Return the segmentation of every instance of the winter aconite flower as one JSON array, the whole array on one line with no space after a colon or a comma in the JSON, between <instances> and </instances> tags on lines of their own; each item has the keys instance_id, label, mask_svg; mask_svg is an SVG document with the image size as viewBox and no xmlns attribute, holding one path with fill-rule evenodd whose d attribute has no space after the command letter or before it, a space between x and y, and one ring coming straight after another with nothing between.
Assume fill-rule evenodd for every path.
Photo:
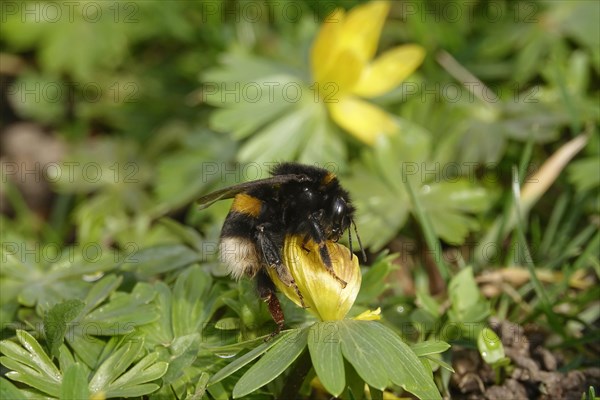
<instances>
[{"instance_id":1,"label":"winter aconite flower","mask_svg":"<svg viewBox=\"0 0 600 400\"><path fill-rule=\"evenodd\" d=\"M358 294L362 279L357 257L351 253L347 248L337 243L328 241L326 245L330 254L335 274L346 283L346 288L325 268L319 255L318 245L311 241L304 245L302 236L288 236L285 241L283 258L293 277L303 298L304 304L312 313L322 321L331 321L343 319L352 306ZM294 288L287 286L279 280L275 272L269 269L269 273L277 288L300 307L302 304Z\"/></svg>"},{"instance_id":2,"label":"winter aconite flower","mask_svg":"<svg viewBox=\"0 0 600 400\"><path fill-rule=\"evenodd\" d=\"M367 144L373 144L378 136L382 134L389 135L397 131L397 125L393 117L378 107L359 98L374 98L390 91L397 86L422 63L425 53L422 47L412 44L400 46L387 51L374 59L379 39L390 5L388 1L374 1L354 8L347 13L337 8L325 21L313 45L311 53L311 67L316 89L323 102L327 104L332 119L343 128Z\"/></svg>"}]
</instances>

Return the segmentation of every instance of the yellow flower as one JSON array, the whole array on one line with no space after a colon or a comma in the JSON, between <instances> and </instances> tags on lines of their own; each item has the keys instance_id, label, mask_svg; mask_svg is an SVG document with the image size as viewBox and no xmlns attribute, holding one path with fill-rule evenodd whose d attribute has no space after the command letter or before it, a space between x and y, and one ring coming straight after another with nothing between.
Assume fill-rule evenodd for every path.
<instances>
[{"instance_id":1,"label":"yellow flower","mask_svg":"<svg viewBox=\"0 0 600 400\"><path fill-rule=\"evenodd\" d=\"M283 256L283 260L289 269L303 298L305 306L322 321L330 321L343 319L352 306L359 291L362 278L357 257L351 253L347 248L337 243L328 241L326 245L330 254L334 271L337 277L346 282L345 288L324 266L319 255L318 245L311 241L303 245L303 238L299 236L288 236L285 241ZM268 269L269 275L279 290L298 305L302 305L299 297L293 287L289 287L279 280L274 270Z\"/></svg>"},{"instance_id":2,"label":"yellow flower","mask_svg":"<svg viewBox=\"0 0 600 400\"><path fill-rule=\"evenodd\" d=\"M362 313L355 317L353 318L356 320L367 320L365 321L380 320L381 318L381 308L379 307L375 310L368 310Z\"/></svg>"},{"instance_id":3,"label":"yellow flower","mask_svg":"<svg viewBox=\"0 0 600 400\"><path fill-rule=\"evenodd\" d=\"M327 106L334 121L343 128L367 144L373 144L380 134L390 135L397 131L397 124L392 116L379 108L359 98L373 98L388 92L397 86L422 63L425 53L422 47L410 44L397 47L387 51L374 60L381 31L390 7L388 1L375 1L355 7L346 14L343 9L336 9L325 21L313 45L311 53L311 67L316 89Z\"/></svg>"}]
</instances>

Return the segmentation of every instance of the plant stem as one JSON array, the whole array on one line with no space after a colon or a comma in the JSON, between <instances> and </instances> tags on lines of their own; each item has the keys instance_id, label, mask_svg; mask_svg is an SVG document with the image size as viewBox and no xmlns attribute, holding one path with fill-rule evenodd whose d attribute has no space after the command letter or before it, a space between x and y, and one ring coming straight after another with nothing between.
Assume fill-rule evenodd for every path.
<instances>
[{"instance_id":1,"label":"plant stem","mask_svg":"<svg viewBox=\"0 0 600 400\"><path fill-rule=\"evenodd\" d=\"M413 208L413 214L419 223L425 238L426 243L433 255L434 260L442 277L447 282L451 276L450 269L444 260L440 243L433 229L431 222L422 207L410 183L406 179L405 186L410 197Z\"/></svg>"}]
</instances>

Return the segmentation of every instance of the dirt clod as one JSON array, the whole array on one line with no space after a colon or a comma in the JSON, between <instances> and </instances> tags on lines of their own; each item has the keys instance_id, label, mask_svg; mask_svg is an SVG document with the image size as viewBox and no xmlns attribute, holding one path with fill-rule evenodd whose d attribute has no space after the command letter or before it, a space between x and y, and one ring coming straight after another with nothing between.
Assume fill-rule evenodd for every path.
<instances>
[{"instance_id":1,"label":"dirt clod","mask_svg":"<svg viewBox=\"0 0 600 400\"><path fill-rule=\"evenodd\" d=\"M493 369L481 360L476 349L455 349L453 363L456 373L452 376L451 383L452 398L469 399L504 400L531 399L546 400L555 399L580 400L590 386L600 387L600 368L595 367L563 372L559 371L563 358L544 347L540 332L524 329L520 326L506 321L491 320L490 324L502 341L506 355L511 361L511 365L505 370L505 374L499 382ZM533 332L531 339L528 335Z\"/></svg>"}]
</instances>

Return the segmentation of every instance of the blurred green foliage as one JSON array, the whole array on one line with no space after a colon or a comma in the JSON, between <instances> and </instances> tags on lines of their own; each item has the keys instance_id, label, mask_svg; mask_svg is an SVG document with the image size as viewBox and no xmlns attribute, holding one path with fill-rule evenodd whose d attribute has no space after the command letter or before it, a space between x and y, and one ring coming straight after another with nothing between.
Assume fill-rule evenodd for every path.
<instances>
[{"instance_id":1,"label":"blurred green foliage","mask_svg":"<svg viewBox=\"0 0 600 400\"><path fill-rule=\"evenodd\" d=\"M534 321L548 329L550 338L573 359L570 368L598 363L598 355L587 345L598 338L600 138L599 132L600 4L592 1L393 2L379 42L378 54L405 42L424 46L427 55L420 69L392 91L371 101L396 119L400 132L366 146L335 124L315 93L308 54L326 16L337 6L348 10L362 1L280 1L206 0L162 2L141 1L4 1L1 6L0 51L2 86L2 264L0 275L1 364L0 392L5 398L78 397L227 398L238 393L258 399L277 397L307 353L326 389L345 398L362 398L365 381L374 396L382 390L417 392L388 370L365 371L345 346L351 340L410 359L415 371L442 376L452 369L445 344L433 343L447 326L460 326L458 337L441 337L445 341L489 348L479 337L490 314L519 323ZM381 305L385 324L349 329L356 321L341 322L337 347L318 346L311 342L261 341L274 326L248 281L231 282L216 259L218 235L229 205L225 202L198 213L192 201L215 188L265 176L271 163L285 160L316 164L336 171L357 206L357 224L371 261L351 316ZM478 277L482 271L501 275L506 267L526 267L525 281L503 281L499 291L484 294ZM317 328L310 316L283 299L287 323L298 336ZM41 138L25 144L28 153L15 149L8 131L33 127L60 149L52 152ZM581 134L587 143L560 163L551 157ZM377 335L413 341L412 350L379 343ZM269 376L266 362L286 356L276 376ZM537 191L520 215L519 196ZM448 379L435 379L441 393L449 393ZM326 375L332 365L342 364L343 375ZM298 389L305 397L312 391L307 382ZM31 185L45 192L32 195ZM411 383L428 381L421 375Z\"/></svg>"}]
</instances>

